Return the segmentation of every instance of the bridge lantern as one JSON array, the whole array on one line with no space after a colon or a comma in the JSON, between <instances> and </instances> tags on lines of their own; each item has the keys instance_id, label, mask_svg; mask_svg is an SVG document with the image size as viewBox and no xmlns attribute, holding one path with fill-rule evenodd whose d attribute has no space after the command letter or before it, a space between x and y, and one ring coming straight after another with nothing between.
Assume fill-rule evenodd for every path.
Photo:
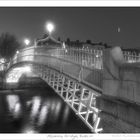
<instances>
[{"instance_id":1,"label":"bridge lantern","mask_svg":"<svg viewBox=\"0 0 140 140\"><path fill-rule=\"evenodd\" d=\"M27 47L30 43L30 40L28 39L24 39L24 42Z\"/></svg>"},{"instance_id":2,"label":"bridge lantern","mask_svg":"<svg viewBox=\"0 0 140 140\"><path fill-rule=\"evenodd\" d=\"M49 33L49 36L51 34L54 29L54 24L50 22L46 24L46 28Z\"/></svg>"}]
</instances>

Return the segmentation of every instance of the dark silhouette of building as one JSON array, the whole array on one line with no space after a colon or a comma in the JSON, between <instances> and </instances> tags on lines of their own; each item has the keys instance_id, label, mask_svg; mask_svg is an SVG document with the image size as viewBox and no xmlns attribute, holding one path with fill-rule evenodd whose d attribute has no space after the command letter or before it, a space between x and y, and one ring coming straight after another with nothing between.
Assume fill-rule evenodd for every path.
<instances>
[{"instance_id":1,"label":"dark silhouette of building","mask_svg":"<svg viewBox=\"0 0 140 140\"><path fill-rule=\"evenodd\" d=\"M92 43L91 40L86 40L86 42L78 41L80 40L72 41L68 38L67 39L65 43L67 47L71 47L80 48L87 48L92 49L96 48L101 49L105 48L104 44L98 43Z\"/></svg>"}]
</instances>

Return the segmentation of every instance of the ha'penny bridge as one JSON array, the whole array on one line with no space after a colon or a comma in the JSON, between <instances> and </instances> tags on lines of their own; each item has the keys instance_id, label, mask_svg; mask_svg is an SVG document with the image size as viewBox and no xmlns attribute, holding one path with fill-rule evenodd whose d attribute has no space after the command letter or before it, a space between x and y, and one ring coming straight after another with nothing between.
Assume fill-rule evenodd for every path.
<instances>
[{"instance_id":1,"label":"ha'penny bridge","mask_svg":"<svg viewBox=\"0 0 140 140\"><path fill-rule=\"evenodd\" d=\"M140 100L140 64L140 58L138 54L131 53L126 51L123 51L118 47L104 49L92 48L76 48L68 46L57 47L53 46L49 46L45 47L36 45L21 50L17 53L8 65L8 66L5 78L6 78L6 82L18 82L21 75L29 71L35 75L43 79L70 107L75 113L85 124L93 133L108 132L128 132L133 133L140 132L140 110L139 106Z\"/></svg>"}]
</instances>

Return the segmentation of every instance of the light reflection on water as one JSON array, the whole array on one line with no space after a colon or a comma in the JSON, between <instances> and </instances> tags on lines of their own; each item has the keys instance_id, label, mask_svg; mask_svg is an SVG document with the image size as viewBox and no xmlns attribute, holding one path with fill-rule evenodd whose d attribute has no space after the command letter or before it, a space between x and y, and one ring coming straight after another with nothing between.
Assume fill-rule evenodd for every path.
<instances>
[{"instance_id":1,"label":"light reflection on water","mask_svg":"<svg viewBox=\"0 0 140 140\"><path fill-rule=\"evenodd\" d=\"M30 134L34 133L38 133L38 131L34 130L34 127L30 125L26 125L22 130L21 132L24 133L30 133Z\"/></svg>"},{"instance_id":2,"label":"light reflection on water","mask_svg":"<svg viewBox=\"0 0 140 140\"><path fill-rule=\"evenodd\" d=\"M66 124L67 122L70 110L71 109L67 106L65 106L63 117L62 121L64 122L61 124Z\"/></svg>"},{"instance_id":3,"label":"light reflection on water","mask_svg":"<svg viewBox=\"0 0 140 140\"><path fill-rule=\"evenodd\" d=\"M51 111L54 112L54 117L55 115L54 121L57 121L59 117L60 114L61 104L59 101L57 104L55 102L53 103L55 107L54 110Z\"/></svg>"},{"instance_id":4,"label":"light reflection on water","mask_svg":"<svg viewBox=\"0 0 140 140\"><path fill-rule=\"evenodd\" d=\"M7 95L6 100L8 104L8 109L11 114L13 114L13 116L14 118L18 118L20 116L21 112L21 106L19 98L17 95Z\"/></svg>"},{"instance_id":5,"label":"light reflection on water","mask_svg":"<svg viewBox=\"0 0 140 140\"><path fill-rule=\"evenodd\" d=\"M6 98L6 100L8 104L8 108L9 112L13 117L14 119L18 119L21 115L22 113L22 117L24 117L23 125L21 131L23 133L39 133L44 125L47 124L47 120L51 122L51 121L56 122L57 122L59 117L64 117L62 123L66 123L68 117L69 111L70 111L68 106L64 107L63 114L60 115L61 112L60 111L62 107L62 103L58 100L46 99L42 99L41 96L35 96L31 98L32 99L26 101L25 105L26 109L26 111L22 108L23 104L20 101L20 96L16 95L7 95ZM50 117L49 118L49 113L54 114Z\"/></svg>"},{"instance_id":6,"label":"light reflection on water","mask_svg":"<svg viewBox=\"0 0 140 140\"><path fill-rule=\"evenodd\" d=\"M46 88L34 88L22 90L10 90L5 94L1 94L0 97L0 133L76 133L76 132L80 133L85 132L85 133L89 133L90 131L87 127L75 114L71 109L55 92L48 87Z\"/></svg>"},{"instance_id":7,"label":"light reflection on water","mask_svg":"<svg viewBox=\"0 0 140 140\"><path fill-rule=\"evenodd\" d=\"M48 109L46 105L44 105L42 106L38 119L39 117L38 122L38 126L42 126L45 122L45 121L47 118Z\"/></svg>"},{"instance_id":8,"label":"light reflection on water","mask_svg":"<svg viewBox=\"0 0 140 140\"><path fill-rule=\"evenodd\" d=\"M41 98L38 96L36 96L32 98L31 104L32 104L30 118L32 119L36 119L34 118L38 115L41 104Z\"/></svg>"}]
</instances>

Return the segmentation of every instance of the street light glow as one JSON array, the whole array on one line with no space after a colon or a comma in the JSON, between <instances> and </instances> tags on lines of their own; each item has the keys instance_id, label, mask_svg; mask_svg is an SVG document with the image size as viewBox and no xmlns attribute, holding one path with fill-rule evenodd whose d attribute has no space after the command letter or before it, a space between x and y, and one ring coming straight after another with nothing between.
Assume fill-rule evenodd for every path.
<instances>
[{"instance_id":1,"label":"street light glow","mask_svg":"<svg viewBox=\"0 0 140 140\"><path fill-rule=\"evenodd\" d=\"M48 24L47 22L46 28L49 33L50 35L54 29L54 24L50 22Z\"/></svg>"},{"instance_id":2,"label":"street light glow","mask_svg":"<svg viewBox=\"0 0 140 140\"><path fill-rule=\"evenodd\" d=\"M28 39L24 39L24 43L28 46L30 44L30 40Z\"/></svg>"},{"instance_id":3,"label":"street light glow","mask_svg":"<svg viewBox=\"0 0 140 140\"><path fill-rule=\"evenodd\" d=\"M27 74L32 72L32 70L30 66L26 66L22 67L19 67L15 68L7 75L6 82L9 83L17 83L22 75L22 74L26 73Z\"/></svg>"},{"instance_id":4,"label":"street light glow","mask_svg":"<svg viewBox=\"0 0 140 140\"><path fill-rule=\"evenodd\" d=\"M121 30L119 26L117 30L119 32L121 32Z\"/></svg>"}]
</instances>

